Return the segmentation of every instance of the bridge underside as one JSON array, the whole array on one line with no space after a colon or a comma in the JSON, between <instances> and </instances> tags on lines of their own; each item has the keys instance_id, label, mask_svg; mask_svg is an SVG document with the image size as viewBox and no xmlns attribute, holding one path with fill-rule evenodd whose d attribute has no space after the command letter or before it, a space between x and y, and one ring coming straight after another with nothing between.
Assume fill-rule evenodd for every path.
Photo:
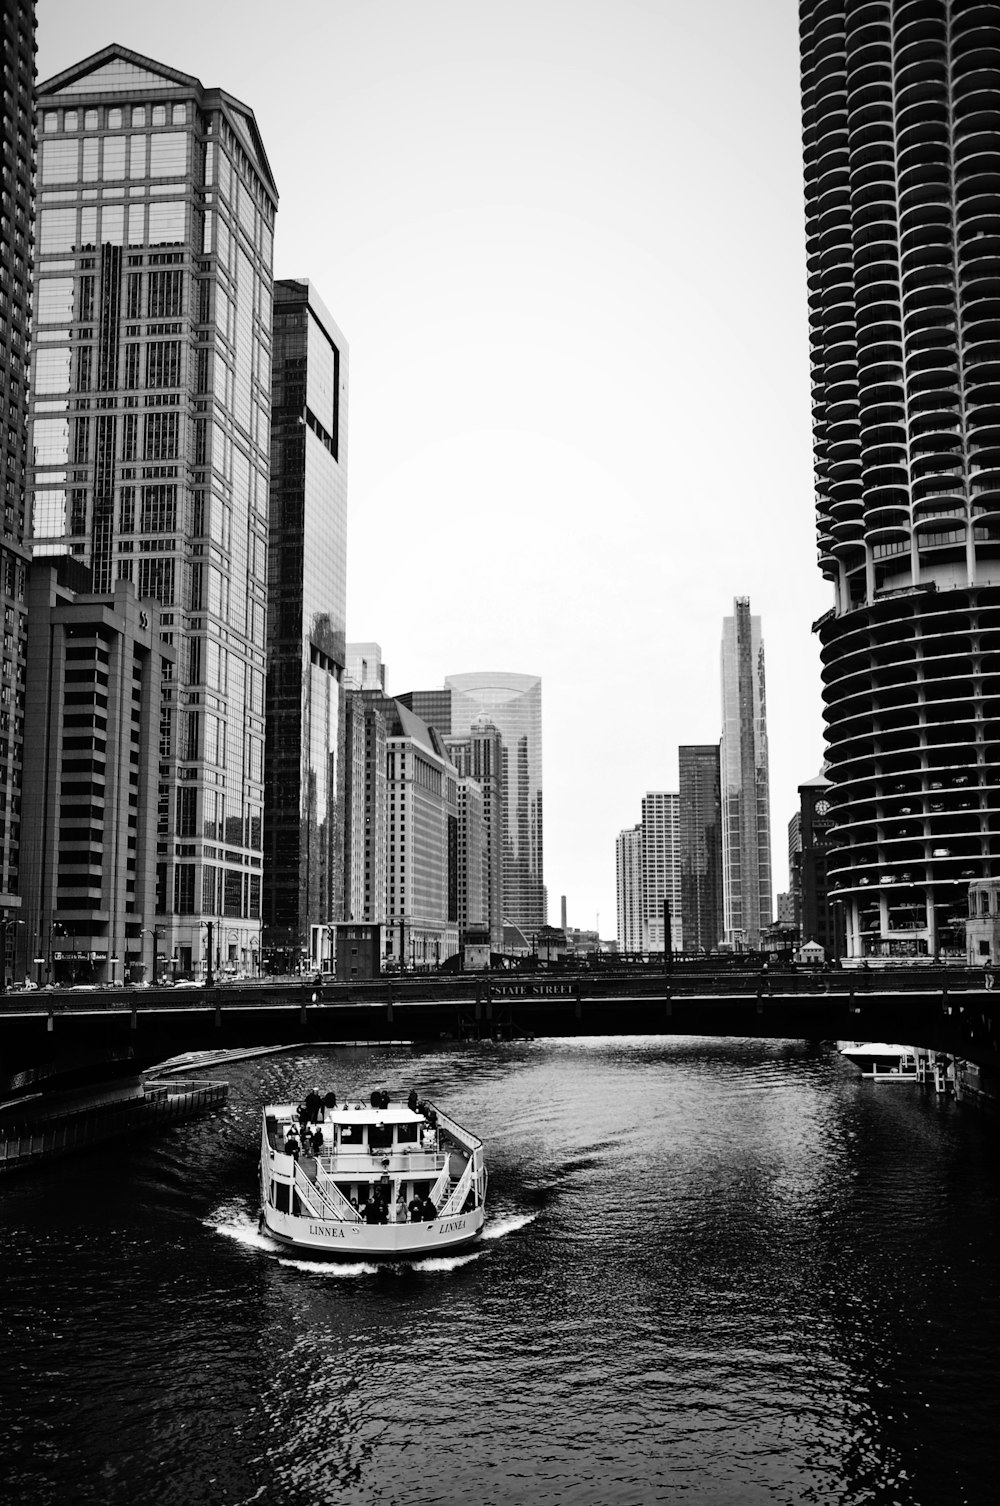
<instances>
[{"instance_id":1,"label":"bridge underside","mask_svg":"<svg viewBox=\"0 0 1000 1506\"><path fill-rule=\"evenodd\" d=\"M823 992L697 993L660 980L613 992L590 980L554 993L531 983L508 991L465 985L436 998L403 993L397 986L390 1000L384 988L364 992L333 989L202 993L189 1002L152 994L97 1001L35 1001L18 1011L5 1009L0 1017L0 1094L7 1097L55 1090L153 1066L182 1053L326 1043L424 1042L581 1036L694 1036L895 1041L974 1061L985 1079L1000 1082L1000 1028L993 994L982 989L893 992L838 988Z\"/></svg>"}]
</instances>

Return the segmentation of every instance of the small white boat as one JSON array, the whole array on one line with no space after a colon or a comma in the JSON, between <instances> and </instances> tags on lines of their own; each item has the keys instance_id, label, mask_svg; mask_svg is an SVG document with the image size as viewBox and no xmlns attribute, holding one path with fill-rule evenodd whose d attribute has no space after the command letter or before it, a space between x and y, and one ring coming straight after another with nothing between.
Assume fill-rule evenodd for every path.
<instances>
[{"instance_id":1,"label":"small white boat","mask_svg":"<svg viewBox=\"0 0 1000 1506\"><path fill-rule=\"evenodd\" d=\"M331 1092L322 1101L310 1094L304 1105L268 1105L264 1107L260 1167L261 1229L295 1250L353 1259L426 1256L456 1249L477 1238L484 1224L487 1177L482 1142L428 1102L417 1102L413 1093L406 1104L392 1101L387 1091L374 1091L370 1102L337 1104Z\"/></svg>"},{"instance_id":2,"label":"small white boat","mask_svg":"<svg viewBox=\"0 0 1000 1506\"><path fill-rule=\"evenodd\" d=\"M837 1043L840 1054L857 1067L866 1078L881 1083L918 1082L917 1058L914 1049L904 1045L881 1042L859 1042L846 1041Z\"/></svg>"}]
</instances>

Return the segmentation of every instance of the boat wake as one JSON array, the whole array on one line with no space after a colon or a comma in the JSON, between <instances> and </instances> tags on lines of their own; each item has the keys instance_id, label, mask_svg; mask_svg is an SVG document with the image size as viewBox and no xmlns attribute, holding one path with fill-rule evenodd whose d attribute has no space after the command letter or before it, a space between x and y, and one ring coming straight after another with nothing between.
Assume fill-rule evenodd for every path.
<instances>
[{"instance_id":1,"label":"boat wake","mask_svg":"<svg viewBox=\"0 0 1000 1506\"><path fill-rule=\"evenodd\" d=\"M281 1255L278 1260L279 1265L326 1277L342 1279L377 1274L380 1267L370 1262L347 1262L339 1260L313 1261Z\"/></svg>"},{"instance_id":2,"label":"boat wake","mask_svg":"<svg viewBox=\"0 0 1000 1506\"><path fill-rule=\"evenodd\" d=\"M315 1260L289 1255L284 1246L264 1232L241 1205L226 1204L203 1220L205 1226L249 1249L255 1249L276 1258L278 1264L313 1274L340 1279L377 1274L381 1272L436 1274L446 1274L481 1259L483 1253L481 1249L450 1255L374 1263L369 1261ZM538 1214L527 1214L503 1214L489 1221L481 1235L481 1241L496 1241L533 1223Z\"/></svg>"},{"instance_id":3,"label":"boat wake","mask_svg":"<svg viewBox=\"0 0 1000 1506\"><path fill-rule=\"evenodd\" d=\"M481 1258L479 1251L460 1255L432 1257L407 1263L410 1270L422 1273L446 1273L476 1261Z\"/></svg>"},{"instance_id":4,"label":"boat wake","mask_svg":"<svg viewBox=\"0 0 1000 1506\"><path fill-rule=\"evenodd\" d=\"M226 1205L202 1221L210 1229L245 1246L258 1249L268 1253L275 1253L282 1247L267 1234L261 1232L257 1220L250 1217L243 1208L237 1205Z\"/></svg>"},{"instance_id":5,"label":"boat wake","mask_svg":"<svg viewBox=\"0 0 1000 1506\"><path fill-rule=\"evenodd\" d=\"M489 1221L483 1230L481 1238L485 1240L497 1240L517 1231L532 1223L538 1217L537 1213L519 1214L502 1215Z\"/></svg>"}]
</instances>

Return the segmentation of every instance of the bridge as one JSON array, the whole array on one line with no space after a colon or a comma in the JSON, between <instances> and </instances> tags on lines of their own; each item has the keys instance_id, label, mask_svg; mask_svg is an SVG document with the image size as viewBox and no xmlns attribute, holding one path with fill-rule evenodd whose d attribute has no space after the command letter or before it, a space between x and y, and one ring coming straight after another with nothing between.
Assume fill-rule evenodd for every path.
<instances>
[{"instance_id":1,"label":"bridge","mask_svg":"<svg viewBox=\"0 0 1000 1506\"><path fill-rule=\"evenodd\" d=\"M974 1063L984 1093L1000 1095L1000 986L995 993L982 969L932 967L804 972L679 967L674 970L602 967L578 971L398 976L352 983L259 981L208 988L48 990L0 996L0 1097L37 1094L96 1083L123 1071L137 1072L181 1053L315 1043L372 1043L610 1035L682 1035L898 1041Z\"/></svg>"}]
</instances>

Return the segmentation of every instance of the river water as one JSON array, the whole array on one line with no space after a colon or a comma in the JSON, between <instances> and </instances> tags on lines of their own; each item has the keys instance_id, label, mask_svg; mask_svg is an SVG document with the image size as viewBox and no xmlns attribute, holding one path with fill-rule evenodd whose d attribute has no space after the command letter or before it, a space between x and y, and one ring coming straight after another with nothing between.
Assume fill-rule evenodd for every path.
<instances>
[{"instance_id":1,"label":"river water","mask_svg":"<svg viewBox=\"0 0 1000 1506\"><path fill-rule=\"evenodd\" d=\"M995 1500L994 1427L1000 1414L1000 1128L993 1117L914 1087L865 1084L832 1048L789 1042L608 1038L427 1048L305 1049L232 1063L208 1073L231 1082L229 1106L218 1116L99 1150L0 1185L4 1269L0 1310L0 1498L10 1506L80 1503L346 1503L598 1506L854 1503L949 1506ZM312 1086L357 1098L379 1085L432 1098L486 1141L491 1181L486 1239L467 1254L388 1268L291 1259L257 1234L256 1166L262 1101L297 1099Z\"/></svg>"}]
</instances>

